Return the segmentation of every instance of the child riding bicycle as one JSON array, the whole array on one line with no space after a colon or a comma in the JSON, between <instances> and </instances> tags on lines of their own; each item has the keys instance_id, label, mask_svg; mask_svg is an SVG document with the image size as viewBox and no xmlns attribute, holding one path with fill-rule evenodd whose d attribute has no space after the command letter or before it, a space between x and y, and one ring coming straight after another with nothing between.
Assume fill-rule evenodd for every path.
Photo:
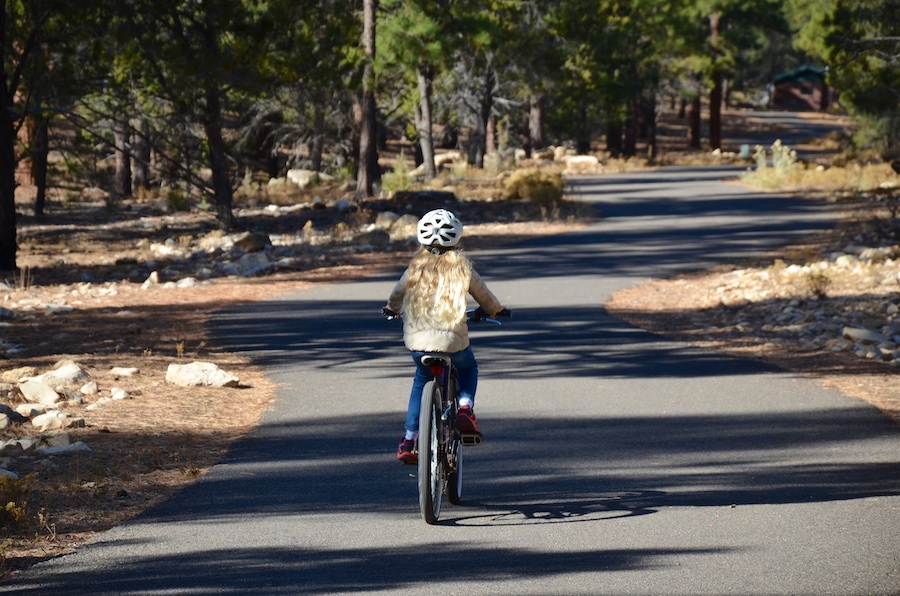
<instances>
[{"instance_id":1,"label":"child riding bicycle","mask_svg":"<svg viewBox=\"0 0 900 596\"><path fill-rule=\"evenodd\" d=\"M403 318L404 344L411 352L416 369L409 401L404 437L398 446L397 459L404 464L417 464L417 443L421 394L425 385L431 378L430 370L420 361L425 352L448 353L458 373L459 411L455 424L462 433L479 433L478 424L473 410L478 374L477 362L469 343L467 320L467 295L472 295L487 316L508 316L509 312L486 286L468 258L461 254L459 244L463 227L456 215L446 209L436 209L424 215L417 224L417 236L420 246L391 293L383 312L387 315L401 314Z\"/></svg>"}]
</instances>

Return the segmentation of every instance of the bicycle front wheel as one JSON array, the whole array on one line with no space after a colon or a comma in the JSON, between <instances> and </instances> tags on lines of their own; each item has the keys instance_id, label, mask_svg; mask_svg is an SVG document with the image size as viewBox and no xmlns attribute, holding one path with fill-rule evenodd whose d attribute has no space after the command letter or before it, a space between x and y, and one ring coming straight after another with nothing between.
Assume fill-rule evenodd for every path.
<instances>
[{"instance_id":1,"label":"bicycle front wheel","mask_svg":"<svg viewBox=\"0 0 900 596\"><path fill-rule=\"evenodd\" d=\"M441 389L435 381L429 381L425 386L422 393L419 426L419 449L418 472L419 496L420 511L425 521L430 524L436 524L439 518L443 493L443 465L441 459Z\"/></svg>"}]
</instances>

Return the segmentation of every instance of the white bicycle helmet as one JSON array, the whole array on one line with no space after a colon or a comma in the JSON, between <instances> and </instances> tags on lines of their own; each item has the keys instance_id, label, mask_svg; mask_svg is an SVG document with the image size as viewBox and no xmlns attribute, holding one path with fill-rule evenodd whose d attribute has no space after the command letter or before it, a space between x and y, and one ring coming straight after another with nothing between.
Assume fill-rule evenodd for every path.
<instances>
[{"instance_id":1,"label":"white bicycle helmet","mask_svg":"<svg viewBox=\"0 0 900 596\"><path fill-rule=\"evenodd\" d=\"M424 246L448 248L454 247L458 244L462 234L463 225L453 212L443 209L436 209L427 213L419 220L417 228L417 239Z\"/></svg>"}]
</instances>

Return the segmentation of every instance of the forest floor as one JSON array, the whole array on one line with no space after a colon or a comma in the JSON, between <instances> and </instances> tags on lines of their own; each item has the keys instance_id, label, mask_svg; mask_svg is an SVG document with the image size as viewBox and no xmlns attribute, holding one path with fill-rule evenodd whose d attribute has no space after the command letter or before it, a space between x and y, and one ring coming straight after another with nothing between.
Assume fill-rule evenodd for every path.
<instances>
[{"instance_id":1,"label":"forest floor","mask_svg":"<svg viewBox=\"0 0 900 596\"><path fill-rule=\"evenodd\" d=\"M115 211L66 205L39 221L24 216L20 224L21 261L29 267L0 290L0 306L26 316L0 319L0 341L23 347L20 352L0 356L0 373L31 366L40 375L62 360L73 360L88 370L105 396L115 387L124 389L130 397L87 412L86 404L65 406L65 410L85 418L85 427L69 429L73 440L85 442L91 450L65 456L16 458L0 465L17 473L21 480L0 485L2 500L22 505L16 529L0 533L0 577L76 549L96 535L167 499L219 462L233 442L250 431L273 401L277 387L245 357L223 351L210 342L208 324L211 314L237 304L261 300L318 284L363 277L377 270L401 267L411 252L406 245L394 251L319 251L295 271L250 278L218 278L185 289L143 284L124 273L141 257L134 247L170 237L203 236L216 226L210 215L203 213L170 214L146 211L138 202ZM613 313L649 331L771 362L876 405L890 415L897 416L897 368L842 353L797 352L791 344L774 344L765 336L742 335L739 340L715 331L727 309L709 305L707 296L734 267L765 266L781 254L825 254L868 223L870 212L848 205L840 228L758 260L666 280L654 280L615 296L608 306ZM578 210L554 220L536 215L513 221L498 215L501 203L485 203L483 208L470 208L465 246L471 250L569 230L582 224ZM242 379L238 388L183 388L164 382L169 363L208 360ZM0 439L41 434L27 423L0 430ZM139 368L138 375L123 377L113 372L114 366ZM273 232L298 223L284 219Z\"/></svg>"}]
</instances>

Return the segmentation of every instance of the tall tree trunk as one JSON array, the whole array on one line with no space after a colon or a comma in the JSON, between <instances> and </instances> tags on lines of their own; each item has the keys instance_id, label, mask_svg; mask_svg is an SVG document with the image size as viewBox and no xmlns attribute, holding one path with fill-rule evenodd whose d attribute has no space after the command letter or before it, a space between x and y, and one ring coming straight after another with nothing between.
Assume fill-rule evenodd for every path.
<instances>
[{"instance_id":1,"label":"tall tree trunk","mask_svg":"<svg viewBox=\"0 0 900 596\"><path fill-rule=\"evenodd\" d=\"M233 230L236 226L236 220L233 213L233 195L224 140L222 134L222 120L220 99L218 90L211 83L205 91L205 104L202 119L209 146L210 163L219 227L225 230Z\"/></svg>"},{"instance_id":2,"label":"tall tree trunk","mask_svg":"<svg viewBox=\"0 0 900 596\"><path fill-rule=\"evenodd\" d=\"M688 148L699 149L701 142L701 100L699 94L692 98L688 106Z\"/></svg>"},{"instance_id":3,"label":"tall tree trunk","mask_svg":"<svg viewBox=\"0 0 900 596\"><path fill-rule=\"evenodd\" d=\"M484 158L487 152L488 128L490 118L493 107L494 88L496 81L496 74L491 64L487 66L484 80L475 141L474 165L481 169L484 167Z\"/></svg>"},{"instance_id":4,"label":"tall tree trunk","mask_svg":"<svg viewBox=\"0 0 900 596\"><path fill-rule=\"evenodd\" d=\"M363 75L363 84L361 108L360 143L359 158L360 162L357 174L357 192L372 197L374 184L378 176L377 138L374 62L376 47L376 10L377 0L364 0L364 20L363 41L366 57Z\"/></svg>"},{"instance_id":5,"label":"tall tree trunk","mask_svg":"<svg viewBox=\"0 0 900 596\"><path fill-rule=\"evenodd\" d=\"M583 155L590 152L592 129L591 124L588 119L588 111L585 99L580 99L578 107L578 121L580 124L576 133L576 152Z\"/></svg>"},{"instance_id":6,"label":"tall tree trunk","mask_svg":"<svg viewBox=\"0 0 900 596\"><path fill-rule=\"evenodd\" d=\"M150 138L150 128L146 120L141 119L135 123L135 127L133 129L132 156L132 188L149 188L150 184L150 171L152 155L152 144Z\"/></svg>"},{"instance_id":7,"label":"tall tree trunk","mask_svg":"<svg viewBox=\"0 0 900 596\"><path fill-rule=\"evenodd\" d=\"M656 93L651 93L646 104L646 114L645 118L647 125L647 150L648 158L654 161L658 156L657 123L657 98Z\"/></svg>"},{"instance_id":8,"label":"tall tree trunk","mask_svg":"<svg viewBox=\"0 0 900 596\"><path fill-rule=\"evenodd\" d=\"M434 158L433 123L432 108L433 72L430 66L420 64L417 69L419 101L416 107L416 126L424 171L426 180L431 180L436 174Z\"/></svg>"},{"instance_id":9,"label":"tall tree trunk","mask_svg":"<svg viewBox=\"0 0 900 596\"><path fill-rule=\"evenodd\" d=\"M0 4L0 271L14 271L16 267L17 240L16 236L15 183L15 168L16 170L14 111L13 101L15 86L10 84L10 77L6 70L7 62L5 52L7 46L6 37L7 3Z\"/></svg>"},{"instance_id":10,"label":"tall tree trunk","mask_svg":"<svg viewBox=\"0 0 900 596\"><path fill-rule=\"evenodd\" d=\"M635 155L637 151L637 138L638 104L638 98L636 97L631 100L626 116L626 120L624 124L623 147L623 154L627 157L631 157Z\"/></svg>"},{"instance_id":11,"label":"tall tree trunk","mask_svg":"<svg viewBox=\"0 0 900 596\"><path fill-rule=\"evenodd\" d=\"M606 143L607 149L610 153L612 157L618 157L622 154L623 148L622 138L623 128L621 123L614 120L607 121Z\"/></svg>"},{"instance_id":12,"label":"tall tree trunk","mask_svg":"<svg viewBox=\"0 0 900 596\"><path fill-rule=\"evenodd\" d=\"M711 58L712 62L711 85L709 99L709 148L713 150L721 148L721 115L723 92L722 73L718 61L719 52L718 47L720 32L720 17L718 13L713 13L709 18L710 26Z\"/></svg>"},{"instance_id":13,"label":"tall tree trunk","mask_svg":"<svg viewBox=\"0 0 900 596\"><path fill-rule=\"evenodd\" d=\"M531 95L529 102L528 127L529 136L526 145L526 155L530 158L533 151L543 148L544 144L544 98L540 95Z\"/></svg>"},{"instance_id":14,"label":"tall tree trunk","mask_svg":"<svg viewBox=\"0 0 900 596\"><path fill-rule=\"evenodd\" d=\"M115 168L113 190L113 195L118 198L130 197L132 193L132 179L130 150L128 145L129 135L129 128L126 122L115 122L113 129L115 160Z\"/></svg>"},{"instance_id":15,"label":"tall tree trunk","mask_svg":"<svg viewBox=\"0 0 900 596\"><path fill-rule=\"evenodd\" d=\"M34 213L35 217L42 217L45 213L48 166L49 144L49 123L46 117L40 115L34 120L32 164L31 173L36 190Z\"/></svg>"},{"instance_id":16,"label":"tall tree trunk","mask_svg":"<svg viewBox=\"0 0 900 596\"><path fill-rule=\"evenodd\" d=\"M324 149L325 127L325 116L324 107L320 98L315 102L314 109L314 127L312 140L310 144L310 149L311 167L313 171L320 172L322 168L322 158Z\"/></svg>"}]
</instances>

